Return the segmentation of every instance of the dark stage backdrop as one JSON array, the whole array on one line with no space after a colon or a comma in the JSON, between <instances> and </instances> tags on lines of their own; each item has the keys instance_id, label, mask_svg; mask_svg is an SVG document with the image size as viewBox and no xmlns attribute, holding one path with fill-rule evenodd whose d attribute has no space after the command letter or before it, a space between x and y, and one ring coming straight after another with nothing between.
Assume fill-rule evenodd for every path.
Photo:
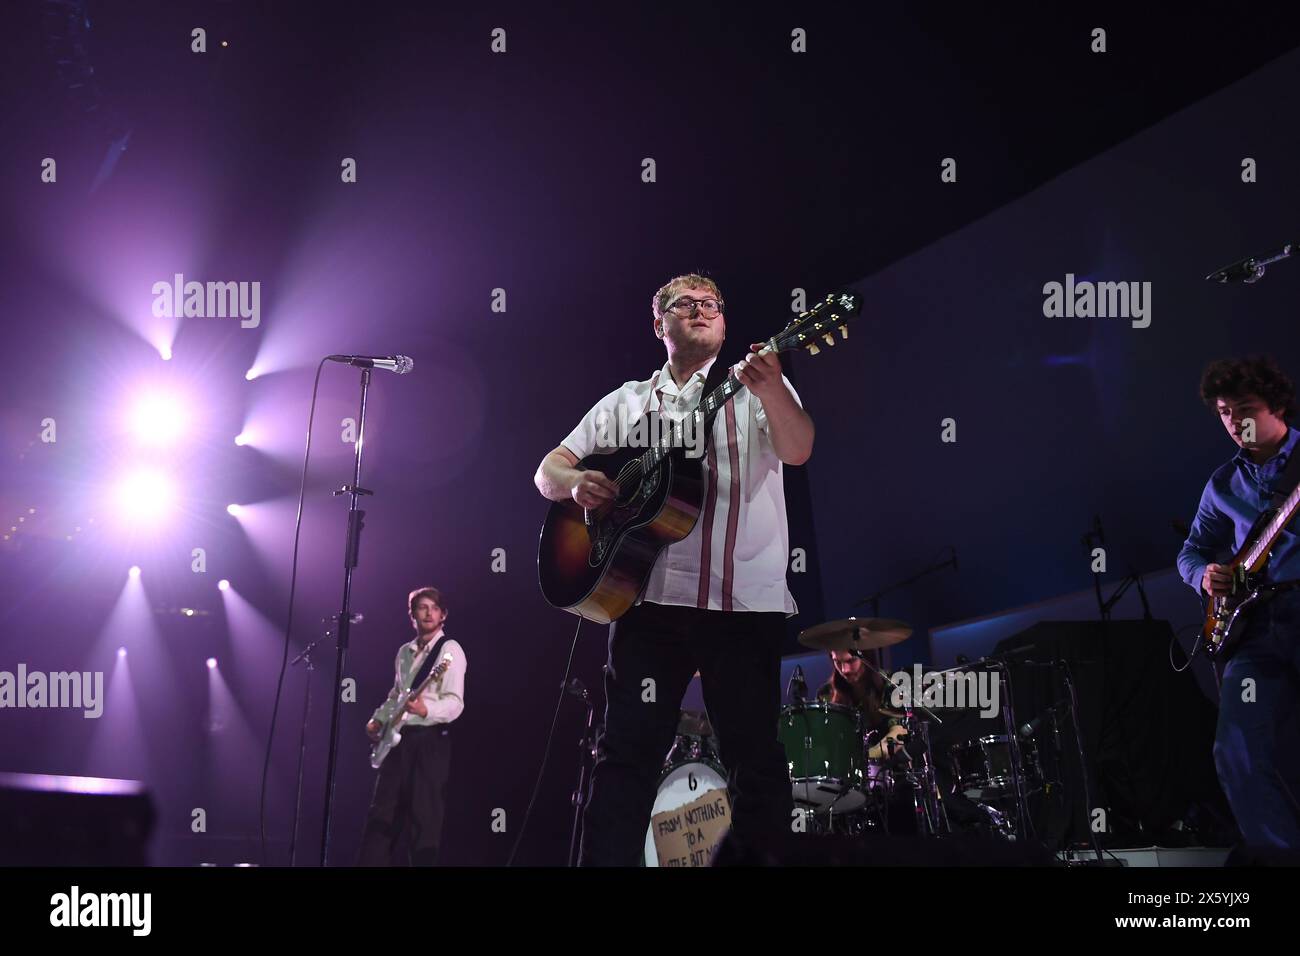
<instances>
[{"instance_id":1,"label":"dark stage backdrop","mask_svg":"<svg viewBox=\"0 0 1300 956\"><path fill-rule=\"evenodd\" d=\"M1231 261L1292 239L1300 186L1288 171L1300 151L1300 133L1275 118L1293 105L1300 58L1293 54L1187 109L988 216L858 284L868 307L846 350L796 362L806 402L818 419L817 447L809 464L827 612L847 614L853 601L944 557L945 546L956 546L960 572L944 572L884 599L880 611L925 628L1091 587L1091 553L1081 539L1100 515L1107 549L1106 592L1131 572L1171 567L1184 537L1173 523L1190 522L1210 471L1236 451L1215 416L1201 404L1197 390L1203 366L1217 357L1269 351L1292 376L1300 372L1295 323L1300 271L1288 262L1271 267L1262 283L1224 287L1204 281L1204 275ZM1045 317L1045 283L1065 283L1069 273L1079 280L1150 283L1150 325L1141 329L1125 318ZM925 654L924 641L896 649L896 662ZM1259 182L1242 183L1242 161L1258 162ZM956 441L942 441L945 419L954 420Z\"/></svg>"},{"instance_id":2,"label":"dark stage backdrop","mask_svg":"<svg viewBox=\"0 0 1300 956\"><path fill-rule=\"evenodd\" d=\"M1116 21L1114 57L1088 53L1090 22L992 21L986 11L809 11L810 55L793 54L788 14L691 5L685 19L657 6L577 18L503 15L509 52L491 53L492 19L443 5L328 15L320 5L88 4L93 31L74 15L52 36L41 4L13 5L3 65L15 73L0 160L0 311L10 363L1 383L0 670L103 671L104 712L5 710L0 716L0 770L141 778L157 796L156 863L257 860L258 787L287 613L294 509L314 364L324 353L410 354L412 375L375 374L365 442L366 527L353 595L358 624L344 674L356 687L343 709L332 862L353 860L373 779L361 726L388 689L410 588L433 583L448 597L448 629L468 650L467 711L456 727L444 861L500 865L519 832L540 765L575 620L541 601L533 557L545 506L531 483L535 466L602 393L663 363L648 311L651 292L674 273L707 269L727 295L730 350L770 335L788 316L791 292L858 283L868 306L846 345L788 368L819 428L813 461L788 473L793 546L807 549L808 570L792 577L805 625L847 612L852 601L957 546L963 569L886 600L881 611L926 627L1088 586L1088 562L1077 542L1094 511L1104 515L1113 571L1169 565L1205 473L1230 450L1194 394L1199 368L1217 354L1270 349L1295 369L1290 303L1300 275L1281 265L1257 288L1212 289L1197 279L1211 267L1293 236L1296 60L1292 55L1004 207L1006 203L1296 44L1275 24L1214 24L1210 37L1167 22ZM291 655L321 635L340 601L344 504L330 493L349 479L358 373L332 365L322 377L304 514ZM582 709L565 701L521 864L563 862ZM1066 276L1153 282L1153 323L1043 318L1041 286ZM295 668L284 684L268 796L268 862L286 861L306 672ZM155 316L153 285L180 275L195 281L261 282L259 321ZM299 860L314 860L319 836L331 658L314 671ZM134 399L158 389L186 418L173 440L144 446L126 425ZM136 467L160 468L177 489L171 508L148 486L131 486L140 518L125 519L114 489ZM572 672L598 688L606 631L585 627ZM207 22L209 52L191 52L190 29ZM1242 157L1258 159L1259 183L1240 182ZM956 184L938 180L943 156L958 159ZM942 418L956 419L957 444L939 443ZM57 182L41 182L42 159L57 159ZM340 181L345 158L357 160L357 182Z\"/></svg>"}]
</instances>

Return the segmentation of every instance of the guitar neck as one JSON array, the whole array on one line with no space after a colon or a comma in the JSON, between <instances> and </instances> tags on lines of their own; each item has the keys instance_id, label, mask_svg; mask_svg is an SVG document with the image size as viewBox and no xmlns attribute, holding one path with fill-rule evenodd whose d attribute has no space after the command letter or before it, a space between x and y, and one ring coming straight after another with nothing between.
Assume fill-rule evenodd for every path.
<instances>
[{"instance_id":1,"label":"guitar neck","mask_svg":"<svg viewBox=\"0 0 1300 956\"><path fill-rule=\"evenodd\" d=\"M421 683L418 687L412 689L407 695L407 701L413 701L422 695L429 685L441 677L446 670L451 660L445 659L439 663Z\"/></svg>"},{"instance_id":2,"label":"guitar neck","mask_svg":"<svg viewBox=\"0 0 1300 956\"><path fill-rule=\"evenodd\" d=\"M1278 536L1300 508L1300 484L1298 484L1279 508L1275 516L1262 531L1254 544L1247 553L1242 563L1252 569L1257 568L1269 554Z\"/></svg>"}]
</instances>

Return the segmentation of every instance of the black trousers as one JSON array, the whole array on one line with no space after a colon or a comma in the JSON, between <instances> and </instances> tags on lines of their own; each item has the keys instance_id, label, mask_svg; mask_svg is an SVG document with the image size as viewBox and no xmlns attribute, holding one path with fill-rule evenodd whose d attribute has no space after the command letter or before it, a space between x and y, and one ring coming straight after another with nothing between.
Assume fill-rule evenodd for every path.
<instances>
[{"instance_id":1,"label":"black trousers","mask_svg":"<svg viewBox=\"0 0 1300 956\"><path fill-rule=\"evenodd\" d=\"M449 773L451 750L451 732L444 726L411 726L403 730L401 742L393 749L380 767L366 823L358 862L359 866L392 866L404 831L409 836L408 863L415 866L431 866L435 864L440 842L444 813L444 795Z\"/></svg>"},{"instance_id":2,"label":"black trousers","mask_svg":"<svg viewBox=\"0 0 1300 956\"><path fill-rule=\"evenodd\" d=\"M784 613L727 612L645 603L633 607L611 627L605 685L606 703L605 724L585 812L580 861L583 866L637 866L641 859L661 769L676 732L682 697L697 668L700 672L706 707L719 741L720 756L728 772L733 829L738 839L761 843L791 830L793 803L786 756L777 736L780 707L780 652L784 631Z\"/></svg>"}]
</instances>

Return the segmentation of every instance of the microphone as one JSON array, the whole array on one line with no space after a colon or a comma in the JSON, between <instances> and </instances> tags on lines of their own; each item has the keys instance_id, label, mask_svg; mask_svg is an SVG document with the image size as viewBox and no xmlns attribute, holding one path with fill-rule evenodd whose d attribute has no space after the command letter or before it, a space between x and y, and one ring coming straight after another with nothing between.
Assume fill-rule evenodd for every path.
<instances>
[{"instance_id":1,"label":"microphone","mask_svg":"<svg viewBox=\"0 0 1300 956\"><path fill-rule=\"evenodd\" d=\"M387 370L400 374L405 374L411 371L414 363L412 359L404 355L384 356L329 355L327 360L364 368L374 368Z\"/></svg>"},{"instance_id":2,"label":"microphone","mask_svg":"<svg viewBox=\"0 0 1300 956\"><path fill-rule=\"evenodd\" d=\"M790 700L796 702L802 702L806 700L807 692L807 686L804 674L800 665L796 665L791 675L787 689L787 695Z\"/></svg>"},{"instance_id":3,"label":"microphone","mask_svg":"<svg viewBox=\"0 0 1300 956\"><path fill-rule=\"evenodd\" d=\"M1031 720L1021 725L1018 732L1019 736L1023 741L1032 738L1040 727L1048 712L1044 712Z\"/></svg>"},{"instance_id":4,"label":"microphone","mask_svg":"<svg viewBox=\"0 0 1300 956\"><path fill-rule=\"evenodd\" d=\"M1288 243L1259 255L1247 257L1204 276L1206 280L1223 284L1234 282L1254 283L1263 277L1267 265L1294 255L1298 247L1296 243Z\"/></svg>"},{"instance_id":5,"label":"microphone","mask_svg":"<svg viewBox=\"0 0 1300 956\"><path fill-rule=\"evenodd\" d=\"M1018 736L1025 741L1034 737L1045 720L1052 719L1055 725L1057 713L1062 709L1063 704L1056 704L1048 708L1031 720L1021 725L1018 729ZM1059 727L1057 733L1059 737Z\"/></svg>"}]
</instances>

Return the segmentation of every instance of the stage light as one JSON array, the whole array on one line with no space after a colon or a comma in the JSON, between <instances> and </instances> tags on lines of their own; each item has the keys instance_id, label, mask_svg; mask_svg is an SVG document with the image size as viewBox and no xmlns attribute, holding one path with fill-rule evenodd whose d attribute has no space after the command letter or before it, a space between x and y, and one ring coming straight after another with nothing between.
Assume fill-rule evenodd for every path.
<instances>
[{"instance_id":1,"label":"stage light","mask_svg":"<svg viewBox=\"0 0 1300 956\"><path fill-rule=\"evenodd\" d=\"M136 400L131 413L131 427L137 439L145 443L160 444L172 441L181 435L187 424L185 412L176 397L157 394L147 394Z\"/></svg>"},{"instance_id":2,"label":"stage light","mask_svg":"<svg viewBox=\"0 0 1300 956\"><path fill-rule=\"evenodd\" d=\"M138 471L121 480L117 487L117 502L126 517L137 522L159 519L171 509L176 496L172 482L164 475L155 471Z\"/></svg>"},{"instance_id":3,"label":"stage light","mask_svg":"<svg viewBox=\"0 0 1300 956\"><path fill-rule=\"evenodd\" d=\"M123 646L118 648L117 655L120 658L124 658L127 654L127 649Z\"/></svg>"},{"instance_id":4,"label":"stage light","mask_svg":"<svg viewBox=\"0 0 1300 956\"><path fill-rule=\"evenodd\" d=\"M250 439L249 435L245 432L242 432L234 438L234 443L238 446L243 446L249 443Z\"/></svg>"},{"instance_id":5,"label":"stage light","mask_svg":"<svg viewBox=\"0 0 1300 956\"><path fill-rule=\"evenodd\" d=\"M214 658L208 658L206 662L207 667L211 670L217 668L217 660Z\"/></svg>"},{"instance_id":6,"label":"stage light","mask_svg":"<svg viewBox=\"0 0 1300 956\"><path fill-rule=\"evenodd\" d=\"M218 582L218 588L222 591L226 591L230 589L230 583L227 579L223 579Z\"/></svg>"},{"instance_id":7,"label":"stage light","mask_svg":"<svg viewBox=\"0 0 1300 956\"><path fill-rule=\"evenodd\" d=\"M193 617L195 613L195 610L191 608L182 608L181 611L182 614L187 617Z\"/></svg>"},{"instance_id":8,"label":"stage light","mask_svg":"<svg viewBox=\"0 0 1300 956\"><path fill-rule=\"evenodd\" d=\"M246 371L244 378L248 381L253 381L257 376L257 372L255 368L251 368Z\"/></svg>"},{"instance_id":9,"label":"stage light","mask_svg":"<svg viewBox=\"0 0 1300 956\"><path fill-rule=\"evenodd\" d=\"M173 352L169 346L163 346L158 350L163 361L167 361L171 360L173 356Z\"/></svg>"},{"instance_id":10,"label":"stage light","mask_svg":"<svg viewBox=\"0 0 1300 956\"><path fill-rule=\"evenodd\" d=\"M134 579L139 578L141 574L141 568L138 566L132 566L129 570L129 576Z\"/></svg>"},{"instance_id":11,"label":"stage light","mask_svg":"<svg viewBox=\"0 0 1300 956\"><path fill-rule=\"evenodd\" d=\"M242 506L236 503L233 503L228 505L226 509L228 514L237 517L242 513Z\"/></svg>"}]
</instances>

